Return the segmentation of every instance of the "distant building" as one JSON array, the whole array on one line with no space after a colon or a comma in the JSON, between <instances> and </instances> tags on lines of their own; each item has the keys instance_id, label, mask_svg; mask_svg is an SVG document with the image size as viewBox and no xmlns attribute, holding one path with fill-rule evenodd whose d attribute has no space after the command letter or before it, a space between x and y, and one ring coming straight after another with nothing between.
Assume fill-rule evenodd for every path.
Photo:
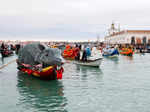
<instances>
[{"instance_id":1,"label":"distant building","mask_svg":"<svg viewBox=\"0 0 150 112\"><path fill-rule=\"evenodd\" d=\"M150 44L150 30L128 30L118 31L118 33L116 29L115 31L112 30L116 28L111 29L113 28L111 28L109 35L105 37L105 43L110 44Z\"/></svg>"}]
</instances>

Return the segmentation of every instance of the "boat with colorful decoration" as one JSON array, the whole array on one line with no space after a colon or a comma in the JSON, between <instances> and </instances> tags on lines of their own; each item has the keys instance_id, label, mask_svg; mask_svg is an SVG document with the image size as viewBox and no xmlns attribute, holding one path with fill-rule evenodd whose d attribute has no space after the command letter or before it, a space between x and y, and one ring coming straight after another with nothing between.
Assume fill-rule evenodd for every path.
<instances>
[{"instance_id":1,"label":"boat with colorful decoration","mask_svg":"<svg viewBox=\"0 0 150 112\"><path fill-rule=\"evenodd\" d=\"M79 53L79 48L75 48L70 46L71 45L67 45L65 49L62 53L63 58L67 59L68 60L75 60L75 56L76 58L78 51Z\"/></svg>"},{"instance_id":2,"label":"boat with colorful decoration","mask_svg":"<svg viewBox=\"0 0 150 112\"><path fill-rule=\"evenodd\" d=\"M123 48L119 51L120 53L120 54L128 56L132 56L134 53L132 49L130 48Z\"/></svg>"},{"instance_id":3,"label":"boat with colorful decoration","mask_svg":"<svg viewBox=\"0 0 150 112\"><path fill-rule=\"evenodd\" d=\"M111 58L115 58L118 57L119 54L118 49L111 47L113 48L108 47L104 49L103 48L102 55L102 56Z\"/></svg>"},{"instance_id":4,"label":"boat with colorful decoration","mask_svg":"<svg viewBox=\"0 0 150 112\"><path fill-rule=\"evenodd\" d=\"M49 67L42 68L42 65L38 65L32 66L28 64L20 63L18 61L17 59L18 69L19 70L27 74L28 75L34 76L40 78L40 79L51 80L62 79L62 75L64 71L63 67L51 66L47 66Z\"/></svg>"},{"instance_id":5,"label":"boat with colorful decoration","mask_svg":"<svg viewBox=\"0 0 150 112\"><path fill-rule=\"evenodd\" d=\"M63 66L62 68L63 63L59 57L58 58L58 53L56 48L49 48L45 46L38 43L34 43L36 44L29 44L23 47L19 52L17 61L16 61L18 66L17 69L28 75L34 76L40 78L40 79L51 80L62 79L62 75L64 71Z\"/></svg>"}]
</instances>

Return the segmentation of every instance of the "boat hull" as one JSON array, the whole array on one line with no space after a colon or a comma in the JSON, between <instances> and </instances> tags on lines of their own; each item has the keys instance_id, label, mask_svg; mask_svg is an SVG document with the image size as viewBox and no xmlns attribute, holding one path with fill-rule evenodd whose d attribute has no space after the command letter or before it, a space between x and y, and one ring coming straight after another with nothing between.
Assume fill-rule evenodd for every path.
<instances>
[{"instance_id":1,"label":"boat hull","mask_svg":"<svg viewBox=\"0 0 150 112\"><path fill-rule=\"evenodd\" d=\"M63 70L62 66L59 70L57 70L52 66L48 66L50 67L47 67L43 69L42 70L42 71L33 70L28 68L20 67L18 67L19 70L28 75L29 75L45 80L51 80L62 79Z\"/></svg>"},{"instance_id":2,"label":"boat hull","mask_svg":"<svg viewBox=\"0 0 150 112\"><path fill-rule=\"evenodd\" d=\"M63 57L64 59L69 60L75 60L75 57Z\"/></svg>"},{"instance_id":3,"label":"boat hull","mask_svg":"<svg viewBox=\"0 0 150 112\"><path fill-rule=\"evenodd\" d=\"M131 53L128 54L120 53L121 55L128 56L133 56L133 54Z\"/></svg>"},{"instance_id":4,"label":"boat hull","mask_svg":"<svg viewBox=\"0 0 150 112\"><path fill-rule=\"evenodd\" d=\"M132 49L122 49L119 51L121 55L130 56L132 56L134 53Z\"/></svg>"},{"instance_id":5,"label":"boat hull","mask_svg":"<svg viewBox=\"0 0 150 112\"><path fill-rule=\"evenodd\" d=\"M113 58L117 58L118 56L118 54L113 54L115 55L103 55L104 57Z\"/></svg>"},{"instance_id":6,"label":"boat hull","mask_svg":"<svg viewBox=\"0 0 150 112\"><path fill-rule=\"evenodd\" d=\"M133 52L120 52L121 55L129 56L133 56Z\"/></svg>"},{"instance_id":7,"label":"boat hull","mask_svg":"<svg viewBox=\"0 0 150 112\"><path fill-rule=\"evenodd\" d=\"M85 62L81 61L75 61L74 63L78 65L86 66L99 67L101 65L102 59L103 58L98 58L100 59L93 60L89 60Z\"/></svg>"}]
</instances>

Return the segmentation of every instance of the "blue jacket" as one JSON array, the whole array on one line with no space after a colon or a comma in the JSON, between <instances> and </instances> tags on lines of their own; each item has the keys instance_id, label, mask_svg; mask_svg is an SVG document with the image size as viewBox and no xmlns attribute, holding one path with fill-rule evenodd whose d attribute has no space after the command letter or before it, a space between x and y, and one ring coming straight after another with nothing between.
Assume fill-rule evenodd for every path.
<instances>
[{"instance_id":1,"label":"blue jacket","mask_svg":"<svg viewBox=\"0 0 150 112\"><path fill-rule=\"evenodd\" d=\"M89 47L88 48L87 46L86 51L87 56L91 56L91 51Z\"/></svg>"}]
</instances>

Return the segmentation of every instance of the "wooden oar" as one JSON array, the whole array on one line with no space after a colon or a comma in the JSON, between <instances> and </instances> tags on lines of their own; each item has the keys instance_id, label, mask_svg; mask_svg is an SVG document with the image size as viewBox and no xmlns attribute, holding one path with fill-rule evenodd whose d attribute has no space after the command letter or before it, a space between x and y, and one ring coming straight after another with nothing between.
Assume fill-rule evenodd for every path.
<instances>
[{"instance_id":1,"label":"wooden oar","mask_svg":"<svg viewBox=\"0 0 150 112\"><path fill-rule=\"evenodd\" d=\"M12 63L16 61L17 60L12 60L14 61L11 61L8 63L0 67L0 69L2 69Z\"/></svg>"}]
</instances>

